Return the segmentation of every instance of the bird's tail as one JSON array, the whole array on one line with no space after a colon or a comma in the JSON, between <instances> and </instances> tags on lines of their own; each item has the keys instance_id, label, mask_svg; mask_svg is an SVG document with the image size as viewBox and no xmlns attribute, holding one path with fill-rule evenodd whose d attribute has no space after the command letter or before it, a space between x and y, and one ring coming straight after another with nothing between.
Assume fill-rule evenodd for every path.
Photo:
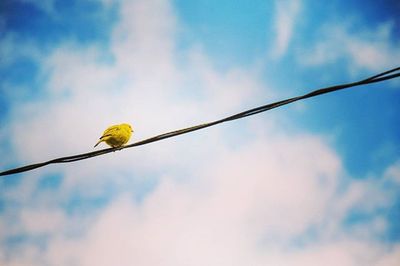
<instances>
[{"instance_id":1,"label":"bird's tail","mask_svg":"<svg viewBox=\"0 0 400 266\"><path fill-rule=\"evenodd\" d=\"M94 146L94 148L100 144L103 140L101 138Z\"/></svg>"}]
</instances>

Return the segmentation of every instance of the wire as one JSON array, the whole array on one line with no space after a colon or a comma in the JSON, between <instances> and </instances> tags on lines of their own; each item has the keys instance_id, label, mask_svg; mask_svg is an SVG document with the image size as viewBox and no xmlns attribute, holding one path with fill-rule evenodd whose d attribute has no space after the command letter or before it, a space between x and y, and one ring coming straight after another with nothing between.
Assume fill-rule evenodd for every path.
<instances>
[{"instance_id":1,"label":"wire","mask_svg":"<svg viewBox=\"0 0 400 266\"><path fill-rule=\"evenodd\" d=\"M362 80L355 82L328 87L319 89L303 95L264 105L254 108L229 116L222 119L198 125L165 133L124 146L121 148L108 148L96 151L75 155L58 158L43 162L24 166L0 172L0 176L9 175L28 171L51 164L67 163L91 158L93 157L102 155L119 150L130 148L147 144L169 138L184 134L202 129L226 122L235 120L254 115L263 112L304 99L315 97L320 95L353 87L375 83L400 77L400 66Z\"/></svg>"}]
</instances>

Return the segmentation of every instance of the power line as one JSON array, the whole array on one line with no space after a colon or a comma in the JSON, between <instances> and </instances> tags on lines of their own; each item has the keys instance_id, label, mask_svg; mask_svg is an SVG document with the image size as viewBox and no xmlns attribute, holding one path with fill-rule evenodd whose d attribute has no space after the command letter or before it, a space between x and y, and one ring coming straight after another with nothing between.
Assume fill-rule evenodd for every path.
<instances>
[{"instance_id":1,"label":"power line","mask_svg":"<svg viewBox=\"0 0 400 266\"><path fill-rule=\"evenodd\" d=\"M45 162L28 165L0 172L0 176L9 175L28 171L51 164L66 163L87 159L119 150L130 148L147 144L169 138L184 134L209 127L226 122L235 120L250 116L276 108L285 105L301 100L314 97L336 91L363 85L380 82L387 80L396 78L400 76L400 67L398 67L361 80L350 83L337 85L329 87L318 89L309 93L299 96L264 105L254 108L226 117L222 119L186 128L165 133L136 142L118 149L112 148L108 148L92 152L69 156L53 159Z\"/></svg>"}]
</instances>

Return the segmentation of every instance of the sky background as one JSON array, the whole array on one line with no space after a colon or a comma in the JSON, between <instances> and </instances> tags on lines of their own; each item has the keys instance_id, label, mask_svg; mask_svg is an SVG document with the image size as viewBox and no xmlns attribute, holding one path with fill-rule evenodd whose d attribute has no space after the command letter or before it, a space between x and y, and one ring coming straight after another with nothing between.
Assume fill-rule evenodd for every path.
<instances>
[{"instance_id":1,"label":"sky background","mask_svg":"<svg viewBox=\"0 0 400 266\"><path fill-rule=\"evenodd\" d=\"M74 163L47 166L25 173L0 177L0 265L260 265L363 265L396 266L400 258L400 80L396 79L313 98L250 117L163 141ZM0 171L49 159L91 151L104 129L112 124L129 123L135 128L131 143L158 134L220 118L250 108L308 92L322 87L355 81L400 65L400 2L395 0L376 1L246 0L153 0L113 1L2 0L0 6Z\"/></svg>"}]
</instances>

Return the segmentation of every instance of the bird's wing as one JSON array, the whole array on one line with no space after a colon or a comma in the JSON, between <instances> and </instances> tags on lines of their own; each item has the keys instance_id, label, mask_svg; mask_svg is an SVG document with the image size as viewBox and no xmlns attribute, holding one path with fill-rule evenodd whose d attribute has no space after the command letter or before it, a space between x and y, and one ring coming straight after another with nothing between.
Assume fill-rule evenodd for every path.
<instances>
[{"instance_id":1,"label":"bird's wing","mask_svg":"<svg viewBox=\"0 0 400 266\"><path fill-rule=\"evenodd\" d=\"M112 135L113 134L108 134L104 135L104 134L98 139L102 140L108 137L111 137Z\"/></svg>"},{"instance_id":2,"label":"bird's wing","mask_svg":"<svg viewBox=\"0 0 400 266\"><path fill-rule=\"evenodd\" d=\"M100 139L111 136L116 132L120 130L119 125L114 125L116 126L112 126L106 129L103 133L102 137Z\"/></svg>"}]
</instances>

